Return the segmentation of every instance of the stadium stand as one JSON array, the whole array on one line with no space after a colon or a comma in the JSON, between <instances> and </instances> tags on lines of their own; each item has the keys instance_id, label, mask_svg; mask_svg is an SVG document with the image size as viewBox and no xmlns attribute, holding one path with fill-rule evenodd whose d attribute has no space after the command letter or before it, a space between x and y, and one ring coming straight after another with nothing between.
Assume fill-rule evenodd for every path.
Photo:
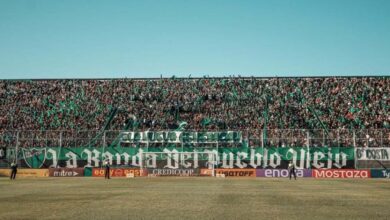
<instances>
[{"instance_id":1,"label":"stadium stand","mask_svg":"<svg viewBox=\"0 0 390 220\"><path fill-rule=\"evenodd\" d=\"M318 129L325 130L328 141L335 141L333 132L348 132L353 129L357 130L354 135L367 128L374 133L378 130L382 139L390 142L390 116L389 112L390 102L390 77L336 77L314 78L247 78L237 77L215 78L172 78L155 79L85 79L63 80L0 80L0 132L19 130L24 131L97 131L103 129L108 130L160 130L177 129L180 123L187 122L187 130L230 130L251 131L268 130L267 143L274 145L283 145L283 135L295 138L289 145L303 146L306 132L295 132L300 129L314 130ZM251 135L257 138L260 132L253 132ZM290 134L284 129L292 129ZM367 136L365 130L361 136ZM362 144L367 140L363 137Z\"/></svg>"}]
</instances>

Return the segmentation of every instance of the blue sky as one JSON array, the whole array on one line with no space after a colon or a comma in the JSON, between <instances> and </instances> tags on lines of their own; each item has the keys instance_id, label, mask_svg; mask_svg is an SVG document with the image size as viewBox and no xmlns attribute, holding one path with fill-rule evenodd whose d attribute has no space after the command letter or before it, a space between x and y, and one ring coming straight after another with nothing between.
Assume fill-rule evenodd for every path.
<instances>
[{"instance_id":1,"label":"blue sky","mask_svg":"<svg viewBox=\"0 0 390 220\"><path fill-rule=\"evenodd\" d=\"M272 1L250 0L152 0L120 1L94 0L88 1L74 0L0 0L0 79L19 78L98 78L131 77L188 76L227 76L231 75L252 76L312 76L343 75L390 75L390 0L278 0Z\"/></svg>"}]
</instances>

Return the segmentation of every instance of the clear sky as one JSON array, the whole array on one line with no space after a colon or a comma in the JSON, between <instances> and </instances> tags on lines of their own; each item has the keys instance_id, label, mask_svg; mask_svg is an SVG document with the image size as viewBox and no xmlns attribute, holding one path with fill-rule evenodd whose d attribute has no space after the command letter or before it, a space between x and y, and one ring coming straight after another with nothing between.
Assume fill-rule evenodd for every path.
<instances>
[{"instance_id":1,"label":"clear sky","mask_svg":"<svg viewBox=\"0 0 390 220\"><path fill-rule=\"evenodd\" d=\"M188 76L227 76L231 75L252 76L385 75L390 75L390 0L210 0L89 0L0 0L0 78L96 78L131 77Z\"/></svg>"}]
</instances>

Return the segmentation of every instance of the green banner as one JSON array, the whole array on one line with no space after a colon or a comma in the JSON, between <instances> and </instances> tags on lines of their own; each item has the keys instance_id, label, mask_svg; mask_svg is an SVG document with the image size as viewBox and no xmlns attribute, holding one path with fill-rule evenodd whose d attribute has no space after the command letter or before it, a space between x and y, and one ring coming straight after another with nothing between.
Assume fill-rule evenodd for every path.
<instances>
[{"instance_id":1,"label":"green banner","mask_svg":"<svg viewBox=\"0 0 390 220\"><path fill-rule=\"evenodd\" d=\"M178 164L186 164L186 161L192 161L191 165L206 166L212 166L220 168L273 168L282 169L287 167L288 162L292 161L298 168L354 168L354 148L283 148L250 148L246 147L234 148L230 147L208 148L186 148L164 147L118 147L102 148L83 147L73 148L48 147L46 148L20 148L19 157L22 167L38 168L59 167L75 168L78 167L98 167L102 166L102 161L107 160L113 166L145 167L148 164L164 164L169 167L172 163Z\"/></svg>"}]
</instances>

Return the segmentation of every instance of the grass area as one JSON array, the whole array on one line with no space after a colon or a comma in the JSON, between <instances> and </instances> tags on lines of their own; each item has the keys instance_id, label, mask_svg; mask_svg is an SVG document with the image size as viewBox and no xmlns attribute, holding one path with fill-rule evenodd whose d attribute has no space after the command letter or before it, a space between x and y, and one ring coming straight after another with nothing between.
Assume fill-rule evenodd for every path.
<instances>
[{"instance_id":1,"label":"grass area","mask_svg":"<svg viewBox=\"0 0 390 220\"><path fill-rule=\"evenodd\" d=\"M314 179L308 178L291 181L284 179L255 178L251 179L190 178L161 177L157 178L137 178L133 179L117 178L106 180L102 178L82 177L78 178L20 178L15 181L11 181L6 178L0 178L0 219L123 219L282 219L390 219L390 183L388 179Z\"/></svg>"}]
</instances>

